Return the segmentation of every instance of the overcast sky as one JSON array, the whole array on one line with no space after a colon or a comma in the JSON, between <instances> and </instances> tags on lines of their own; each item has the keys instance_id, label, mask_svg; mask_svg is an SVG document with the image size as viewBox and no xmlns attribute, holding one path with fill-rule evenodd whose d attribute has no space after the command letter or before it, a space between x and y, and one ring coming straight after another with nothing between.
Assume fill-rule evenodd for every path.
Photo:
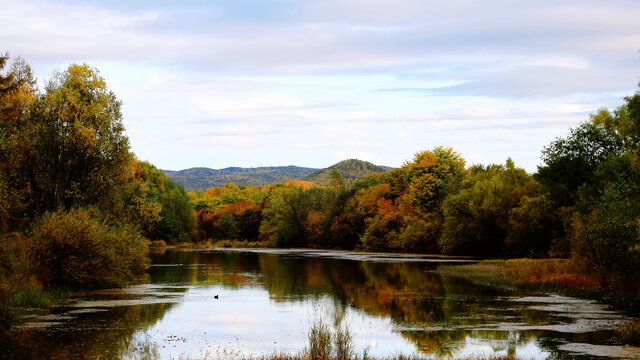
<instances>
[{"instance_id":1,"label":"overcast sky","mask_svg":"<svg viewBox=\"0 0 640 360\"><path fill-rule=\"evenodd\" d=\"M346 158L358 158L382 165L399 166L417 152L440 145L453 146L470 164L503 162L508 157L531 172L536 170L542 147L601 107L614 108L622 103L621 97L637 91L640 71L640 0L484 1L369 0L177 1L62 1L0 0L0 50L27 59L41 80L72 63L85 62L98 68L123 104L124 121L133 152L161 168L293 165L323 168Z\"/></svg>"}]
</instances>

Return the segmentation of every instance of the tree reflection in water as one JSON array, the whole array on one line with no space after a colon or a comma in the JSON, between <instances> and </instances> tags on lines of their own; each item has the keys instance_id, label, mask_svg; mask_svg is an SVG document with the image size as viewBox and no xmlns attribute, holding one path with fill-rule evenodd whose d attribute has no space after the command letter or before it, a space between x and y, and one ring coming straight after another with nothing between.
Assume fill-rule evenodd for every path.
<instances>
[{"instance_id":1,"label":"tree reflection in water","mask_svg":"<svg viewBox=\"0 0 640 360\"><path fill-rule=\"evenodd\" d=\"M349 313L368 319L387 319L390 329L384 329L399 335L423 353L438 356L450 355L480 349L515 355L517 349L533 346L537 356L545 354L562 357L557 348L560 342L589 341L593 343L606 343L611 335L610 331L561 332L538 328L574 320L561 318L555 313L538 309L527 303L513 301L521 294L471 283L461 279L430 272L437 265L433 263L396 261L386 262L303 256L295 252L281 253L225 251L160 251L152 254L152 266L149 272L149 284L122 290L88 293L70 304L55 309L54 313L63 315L59 321L52 317L54 324L47 328L15 329L2 339L0 355L17 358L43 358L53 354L58 358L118 358L125 354L129 357L151 357L164 344L148 337L145 332L157 325L170 312L179 317L186 303L199 301L205 304L221 304L225 295L245 291L267 292L269 301L281 307L310 303L321 304L332 313L326 314L330 322ZM227 292L218 300L199 298L205 289L220 289ZM169 341L173 335L163 335ZM517 328L530 325L530 329Z\"/></svg>"}]
</instances>

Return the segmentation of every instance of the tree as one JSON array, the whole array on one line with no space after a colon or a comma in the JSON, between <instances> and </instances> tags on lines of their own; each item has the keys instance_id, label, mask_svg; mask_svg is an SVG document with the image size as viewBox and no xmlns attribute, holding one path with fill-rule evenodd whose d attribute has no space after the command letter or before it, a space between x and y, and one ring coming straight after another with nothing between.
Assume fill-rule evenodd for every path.
<instances>
[{"instance_id":1,"label":"tree","mask_svg":"<svg viewBox=\"0 0 640 360\"><path fill-rule=\"evenodd\" d=\"M332 169L329 179L329 188L333 190L337 196L343 191L346 189L346 185L344 180L342 176L338 170L336 169Z\"/></svg>"},{"instance_id":2,"label":"tree","mask_svg":"<svg viewBox=\"0 0 640 360\"><path fill-rule=\"evenodd\" d=\"M153 219L145 230L145 236L151 239L162 239L170 242L183 241L194 241L197 236L197 229L196 216L187 196L182 186L176 183L155 167L147 162L135 162L136 169L138 169L136 178L141 182L145 190L141 194L143 202L157 204L159 211L157 218ZM144 206L137 206L136 209L144 208Z\"/></svg>"},{"instance_id":3,"label":"tree","mask_svg":"<svg viewBox=\"0 0 640 360\"><path fill-rule=\"evenodd\" d=\"M485 168L477 167L463 180L460 190L448 196L443 205L444 221L440 244L442 252L452 254L491 256L525 256L531 254L543 255L548 251L552 237L551 226L550 202L540 190L539 184L522 169L516 167L509 158L505 165L492 165Z\"/></svg>"},{"instance_id":4,"label":"tree","mask_svg":"<svg viewBox=\"0 0 640 360\"><path fill-rule=\"evenodd\" d=\"M613 130L622 139L627 150L636 151L640 146L640 89L632 95L624 97L625 103L612 111L605 109L601 109L595 114L591 115L590 120L594 124L602 126L607 129Z\"/></svg>"},{"instance_id":5,"label":"tree","mask_svg":"<svg viewBox=\"0 0 640 360\"><path fill-rule=\"evenodd\" d=\"M48 83L45 94L38 95L20 115L16 121L2 124L3 147L1 156L3 160L9 158L13 159L10 173L5 173L9 188L13 191L24 191L27 202L27 215L34 217L61 207L68 210L75 206L94 204L102 200L126 182L131 156L120 113L120 103L109 89L97 70L86 65L71 65L65 72L59 73Z\"/></svg>"},{"instance_id":6,"label":"tree","mask_svg":"<svg viewBox=\"0 0 640 360\"><path fill-rule=\"evenodd\" d=\"M586 122L570 130L570 135L565 138L558 138L542 150L542 159L545 165L539 167L535 178L548 188L551 193L551 198L560 206L570 206L574 204L577 198L577 190L583 185L591 182L598 166L612 156L621 152L625 146L623 140L614 129L606 127L598 123Z\"/></svg>"},{"instance_id":7,"label":"tree","mask_svg":"<svg viewBox=\"0 0 640 360\"><path fill-rule=\"evenodd\" d=\"M416 154L412 162L405 163L401 170L403 179L407 187L407 192L411 200L420 210L427 211L438 211L442 202L448 193L461 180L465 170L465 160L451 148L437 147L432 150L420 152Z\"/></svg>"},{"instance_id":8,"label":"tree","mask_svg":"<svg viewBox=\"0 0 640 360\"><path fill-rule=\"evenodd\" d=\"M29 65L21 59L15 59L11 64L6 72L2 72L8 64L9 56L6 54L0 57L0 232L17 228L26 223L30 219L27 213L28 197L30 189L29 184L22 181L17 171L22 163L22 159L30 153L32 144L30 135L34 130L29 125L29 109L35 100L35 83Z\"/></svg>"},{"instance_id":9,"label":"tree","mask_svg":"<svg viewBox=\"0 0 640 360\"><path fill-rule=\"evenodd\" d=\"M302 188L294 186L274 186L271 190L266 202L266 205L263 211L263 218L260 228L260 237L269 241L277 247L283 247L306 246L307 242L305 231L305 224L312 206L311 200L309 196Z\"/></svg>"},{"instance_id":10,"label":"tree","mask_svg":"<svg viewBox=\"0 0 640 360\"><path fill-rule=\"evenodd\" d=\"M595 176L598 184L600 197L591 202L592 206L588 210L581 212L576 212L573 217L572 230L574 253L574 261L584 267L586 271L609 277L608 281L617 282L617 286L626 286L635 277L636 280L640 278L640 223L640 162L635 151L611 158L600 166Z\"/></svg>"}]
</instances>

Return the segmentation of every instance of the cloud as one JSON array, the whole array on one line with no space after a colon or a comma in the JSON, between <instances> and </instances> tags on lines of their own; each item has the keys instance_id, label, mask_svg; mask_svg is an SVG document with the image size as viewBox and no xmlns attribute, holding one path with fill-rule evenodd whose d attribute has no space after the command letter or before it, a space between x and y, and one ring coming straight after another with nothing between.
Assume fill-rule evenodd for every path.
<instances>
[{"instance_id":1,"label":"cloud","mask_svg":"<svg viewBox=\"0 0 640 360\"><path fill-rule=\"evenodd\" d=\"M97 66L123 102L123 114L134 152L162 167L294 164L314 166L328 165L338 156L365 156L381 164L397 166L417 151L437 145L451 145L483 161L502 161L509 154L529 170L535 169L540 147L587 117L596 108L618 106L620 96L636 89L640 67L640 3L631 0L563 2L548 0L516 2L505 0L478 1L364 0L212 2L97 2L26 0L1 0L0 43L14 55L20 55L36 65L38 77L70 62L88 62Z\"/></svg>"}]
</instances>

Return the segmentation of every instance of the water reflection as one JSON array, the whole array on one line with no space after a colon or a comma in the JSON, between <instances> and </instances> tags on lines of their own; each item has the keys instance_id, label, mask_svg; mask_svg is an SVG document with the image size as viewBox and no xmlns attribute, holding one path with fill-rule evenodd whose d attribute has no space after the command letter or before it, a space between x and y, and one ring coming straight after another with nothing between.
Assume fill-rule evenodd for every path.
<instances>
[{"instance_id":1,"label":"water reflection","mask_svg":"<svg viewBox=\"0 0 640 360\"><path fill-rule=\"evenodd\" d=\"M422 261L360 261L352 256L320 258L296 252L166 251L153 254L148 284L125 289L89 293L57 309L52 316L36 318L15 329L2 341L0 353L6 358L111 358L144 356L175 357L208 353L212 356L265 353L277 351L297 352L304 347L306 329L312 318L319 316L330 318L342 316L356 334L356 344L360 351L368 346L373 354L420 352L437 356L481 354L512 354L527 358L590 358L583 345L590 344L602 354L611 344L612 328L628 319L593 302L554 296L533 297L511 291L476 285L463 280L430 272L438 263Z\"/></svg>"}]
</instances>

